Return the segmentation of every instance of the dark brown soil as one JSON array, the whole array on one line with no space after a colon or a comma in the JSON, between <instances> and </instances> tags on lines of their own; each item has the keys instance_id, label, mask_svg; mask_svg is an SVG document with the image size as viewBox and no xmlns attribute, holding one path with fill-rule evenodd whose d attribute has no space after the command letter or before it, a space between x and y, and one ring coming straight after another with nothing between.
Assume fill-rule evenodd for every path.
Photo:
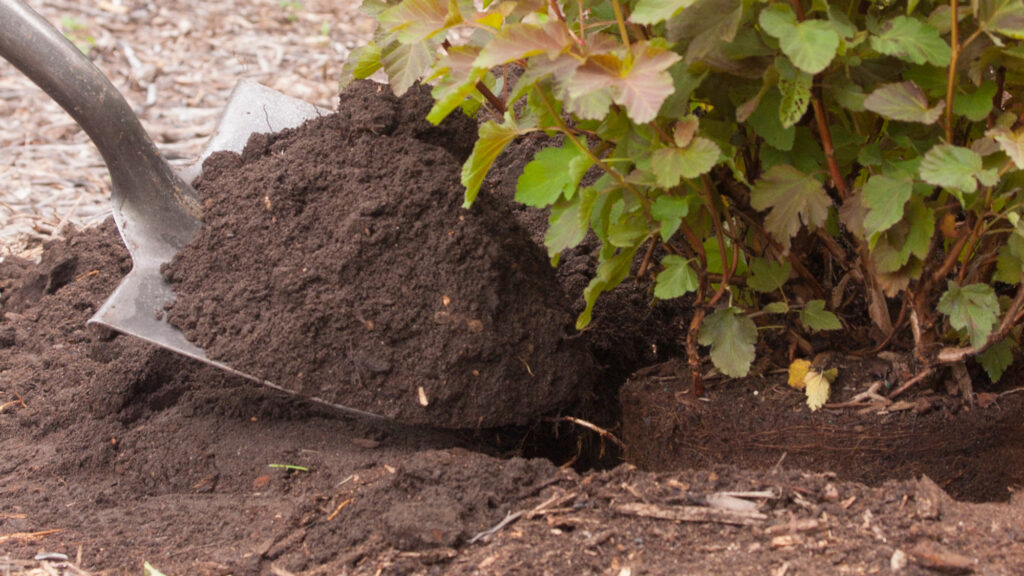
<instances>
[{"instance_id":1,"label":"dark brown soil","mask_svg":"<svg viewBox=\"0 0 1024 576\"><path fill-rule=\"evenodd\" d=\"M960 400L922 389L920 410L883 415L845 410L809 414L800 396L771 377L731 383L712 381L709 401L692 401L672 367L656 367L632 379L624 391L623 430L632 457L653 468L676 466L673 472L641 471L626 463L609 470L581 473L559 466L567 460L523 459L516 448L555 425L537 415L526 433L508 428L457 432L389 425L347 417L117 334L84 325L132 264L111 222L47 246L42 264L0 259L0 573L26 574L38 553L63 553L92 574L139 574L147 561L170 576L286 574L737 574L950 574L1018 575L1024 573L1024 501L1021 497L1020 394L997 395L987 408L964 409ZM606 374L663 357L675 323L669 308L650 306L644 282L629 282L618 305L595 316L595 328L572 341L611 352L610 335L629 348L626 362L610 354L600 360ZM841 401L864 387L870 375L850 362L842 365L834 400ZM575 291L570 278L586 269L590 256L586 245L567 257L561 285ZM560 440L576 445L601 445L592 432L559 423ZM435 154L438 162L451 162L434 147L411 143L405 148L378 147L383 153ZM1007 499L1007 503L974 504L950 500L943 487L964 499ZM1005 392L1023 386L1017 371L1010 372ZM720 494L727 491L747 492L743 505ZM293 262L305 259L307 247L293 249ZM611 397L594 396L591 402L613 404ZM652 334L631 333L649 322ZM944 456L913 447L944 448ZM290 205L280 190L279 210ZM940 483L917 477L923 470ZM274 151L276 138L261 146Z\"/></svg>"},{"instance_id":2,"label":"dark brown soil","mask_svg":"<svg viewBox=\"0 0 1024 576\"><path fill-rule=\"evenodd\" d=\"M458 175L467 151L464 135L473 133L473 122L457 114L436 130L422 119L433 102L426 88L415 89L399 100L378 84L360 81L342 94L339 113L274 136L253 137L241 156L224 152L209 158L197 186L204 204L204 230L176 257L165 274L179 295L168 318L214 359L298 393L412 423L457 428L490 427L533 422L538 415L562 408L590 386L593 375L591 354L580 340L571 338L572 322L568 303L543 253L508 215L508 205L488 195L465 211Z\"/></svg>"},{"instance_id":3,"label":"dark brown soil","mask_svg":"<svg viewBox=\"0 0 1024 576\"><path fill-rule=\"evenodd\" d=\"M978 390L986 406L967 407L961 399L949 396L945 391L925 390L891 409L824 409L813 414L806 408L804 393L786 386L786 373L716 383L709 386L706 400L695 400L689 393L689 368L681 359L644 369L622 386L623 434L629 461L648 470L670 470L706 467L725 461L750 469L770 469L783 458L788 466L816 470L831 470L843 478L876 485L887 479L910 479L926 474L959 499L979 501L1007 500L1024 482L1024 393L999 394L1011 389ZM860 362L850 358L839 365L840 377L833 386L833 402L839 403L864 390L872 379ZM1010 386L1021 384L1017 378Z\"/></svg>"}]
</instances>

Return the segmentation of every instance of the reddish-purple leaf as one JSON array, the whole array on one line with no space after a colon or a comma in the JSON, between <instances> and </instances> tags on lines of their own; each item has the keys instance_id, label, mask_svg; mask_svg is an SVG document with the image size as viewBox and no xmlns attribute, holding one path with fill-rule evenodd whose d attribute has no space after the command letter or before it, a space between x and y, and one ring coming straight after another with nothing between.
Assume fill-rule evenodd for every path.
<instances>
[{"instance_id":1,"label":"reddish-purple leaf","mask_svg":"<svg viewBox=\"0 0 1024 576\"><path fill-rule=\"evenodd\" d=\"M447 2L440 0L405 0L399 4L381 13L378 17L381 26L389 32L395 34L398 41L405 44L416 43L430 37L440 30L445 29L449 14Z\"/></svg>"},{"instance_id":2,"label":"reddish-purple leaf","mask_svg":"<svg viewBox=\"0 0 1024 576\"><path fill-rule=\"evenodd\" d=\"M667 49L644 42L631 45L630 56L626 61L627 66L617 84L619 92L615 101L625 107L630 118L639 123L647 123L655 118L662 104L674 91L673 81L667 69L682 58L679 55Z\"/></svg>"},{"instance_id":3,"label":"reddish-purple leaf","mask_svg":"<svg viewBox=\"0 0 1024 576\"><path fill-rule=\"evenodd\" d=\"M574 42L563 24L558 21L552 21L542 25L524 24L510 24L501 29L483 49L474 66L480 68L490 68L513 61L540 54L547 54L553 57L573 46Z\"/></svg>"}]
</instances>

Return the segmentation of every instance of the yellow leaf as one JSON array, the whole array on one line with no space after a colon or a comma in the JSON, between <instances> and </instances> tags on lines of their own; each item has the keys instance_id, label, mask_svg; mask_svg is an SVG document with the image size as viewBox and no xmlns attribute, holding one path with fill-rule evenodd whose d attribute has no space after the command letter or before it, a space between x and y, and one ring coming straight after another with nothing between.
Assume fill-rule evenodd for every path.
<instances>
[{"instance_id":1,"label":"yellow leaf","mask_svg":"<svg viewBox=\"0 0 1024 576\"><path fill-rule=\"evenodd\" d=\"M806 375L804 381L807 398L807 404L812 412L821 408L828 401L830 394L830 385L829 381L825 375L813 370L809 370Z\"/></svg>"},{"instance_id":2,"label":"yellow leaf","mask_svg":"<svg viewBox=\"0 0 1024 576\"><path fill-rule=\"evenodd\" d=\"M788 385L796 389L804 389L805 385L805 378L812 364L808 360L800 359L796 359L790 365L789 370Z\"/></svg>"}]
</instances>

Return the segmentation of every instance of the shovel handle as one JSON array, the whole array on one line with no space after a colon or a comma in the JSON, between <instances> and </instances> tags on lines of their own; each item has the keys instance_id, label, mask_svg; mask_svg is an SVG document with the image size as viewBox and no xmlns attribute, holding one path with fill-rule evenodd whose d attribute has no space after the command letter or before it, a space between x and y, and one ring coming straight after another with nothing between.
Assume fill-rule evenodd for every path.
<instances>
[{"instance_id":1,"label":"shovel handle","mask_svg":"<svg viewBox=\"0 0 1024 576\"><path fill-rule=\"evenodd\" d=\"M112 198L116 220L130 250L146 252L146 237L161 236L175 244L186 242L198 226L199 209L194 190L180 179L160 156L155 145L124 98L96 66L44 18L20 0L0 0L0 54L41 88L75 119L98 148L110 172L114 188ZM133 236L123 225L128 220L137 221L148 230Z\"/></svg>"}]
</instances>

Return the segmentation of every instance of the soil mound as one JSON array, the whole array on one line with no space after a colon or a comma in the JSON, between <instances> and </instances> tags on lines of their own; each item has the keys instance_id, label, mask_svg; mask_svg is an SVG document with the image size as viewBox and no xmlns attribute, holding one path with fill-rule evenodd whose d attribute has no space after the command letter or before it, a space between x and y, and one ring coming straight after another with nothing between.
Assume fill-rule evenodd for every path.
<instances>
[{"instance_id":1,"label":"soil mound","mask_svg":"<svg viewBox=\"0 0 1024 576\"><path fill-rule=\"evenodd\" d=\"M542 251L510 216L507 204L484 194L471 210L462 210L463 191L457 178L475 127L457 115L436 129L422 120L432 101L425 87L398 99L376 84L360 81L343 93L338 113L272 136L254 136L241 155L222 153L210 157L196 186L204 203L204 229L174 260L165 273L178 295L168 318L213 358L301 394L414 423L463 428L524 424L567 404L587 386L593 374L591 354L581 341L569 338L573 321L565 295Z\"/></svg>"}]
</instances>

